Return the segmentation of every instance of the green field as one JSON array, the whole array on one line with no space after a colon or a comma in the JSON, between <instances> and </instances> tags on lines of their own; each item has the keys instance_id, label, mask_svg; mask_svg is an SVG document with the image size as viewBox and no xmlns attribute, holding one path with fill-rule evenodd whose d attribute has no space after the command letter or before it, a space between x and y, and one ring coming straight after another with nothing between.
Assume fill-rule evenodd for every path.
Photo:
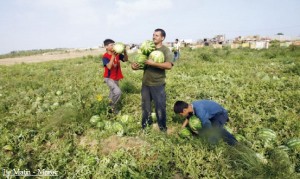
<instances>
[{"instance_id":1,"label":"green field","mask_svg":"<svg viewBox=\"0 0 300 179\"><path fill-rule=\"evenodd\" d=\"M132 71L129 63L122 63L124 78L120 84L123 91L121 105L121 114L115 116L107 113L108 95L109 91L102 77L103 71L101 56L91 56L69 60L7 66L0 66L0 148L0 159L1 179L4 172L15 170L25 170L33 173L44 169L57 174L56 178L199 178L300 178L300 148L286 148L287 142L294 138L300 138L300 48L292 47L288 48L272 48L264 50L238 49L213 49L209 48L193 49L186 48L182 50L181 58L167 74L167 116L168 134L161 133L154 128L141 132L141 98L140 94L142 71ZM177 135L183 119L173 113L172 109L175 100L184 100L189 102L199 99L212 99L223 105L229 112L230 120L228 127L240 140L239 145L231 148L220 141L218 145L211 145L195 135L190 139L182 139ZM264 128L272 129L277 135L270 141L259 137L259 131ZM99 115L104 126L95 126L90 123L90 118L94 115ZM134 117L131 121L120 121L122 114ZM113 126L117 123L122 124L124 131L120 132Z\"/></svg>"}]
</instances>

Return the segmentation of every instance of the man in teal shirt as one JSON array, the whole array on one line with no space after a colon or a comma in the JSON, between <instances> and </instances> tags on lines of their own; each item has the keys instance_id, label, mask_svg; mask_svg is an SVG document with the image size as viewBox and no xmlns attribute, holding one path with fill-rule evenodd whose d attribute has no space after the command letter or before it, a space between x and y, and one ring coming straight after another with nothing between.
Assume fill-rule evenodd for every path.
<instances>
[{"instance_id":1,"label":"man in teal shirt","mask_svg":"<svg viewBox=\"0 0 300 179\"><path fill-rule=\"evenodd\" d=\"M155 63L152 59L148 59L145 63L144 73L143 75L141 95L142 95L142 128L144 129L148 125L152 125L152 119L151 115L152 111L151 106L151 101L154 100L155 110L158 125L161 131L167 131L166 120L166 101L165 82L166 74L165 70L171 69L173 65L172 60L172 54L168 47L164 46L162 43L166 36L165 30L161 29L155 29L153 35L153 41L155 45L156 49L163 52L165 61L162 63ZM140 66L136 63L132 63L131 67L134 70L138 70Z\"/></svg>"}]
</instances>

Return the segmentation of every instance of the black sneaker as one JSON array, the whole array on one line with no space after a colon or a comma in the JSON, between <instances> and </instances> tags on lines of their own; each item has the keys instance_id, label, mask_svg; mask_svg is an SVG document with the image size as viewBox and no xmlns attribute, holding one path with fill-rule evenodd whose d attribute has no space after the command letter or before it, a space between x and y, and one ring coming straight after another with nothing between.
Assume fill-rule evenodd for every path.
<instances>
[{"instance_id":1,"label":"black sneaker","mask_svg":"<svg viewBox=\"0 0 300 179\"><path fill-rule=\"evenodd\" d=\"M109 108L108 111L108 113L113 114L118 114L120 112L118 110L113 108Z\"/></svg>"},{"instance_id":2,"label":"black sneaker","mask_svg":"<svg viewBox=\"0 0 300 179\"><path fill-rule=\"evenodd\" d=\"M113 113L113 111L110 107L110 109L108 109L108 113L111 113L109 114Z\"/></svg>"}]
</instances>

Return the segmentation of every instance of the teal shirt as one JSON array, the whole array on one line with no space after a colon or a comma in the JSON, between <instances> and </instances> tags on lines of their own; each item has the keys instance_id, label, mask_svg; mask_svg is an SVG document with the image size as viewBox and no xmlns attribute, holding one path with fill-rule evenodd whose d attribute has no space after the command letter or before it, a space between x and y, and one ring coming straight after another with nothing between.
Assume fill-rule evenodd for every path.
<instances>
[{"instance_id":1,"label":"teal shirt","mask_svg":"<svg viewBox=\"0 0 300 179\"><path fill-rule=\"evenodd\" d=\"M142 81L143 85L150 86L159 86L165 84L165 82L166 74L165 69L162 69L150 66L146 66L144 70L143 80ZM163 46L155 50L158 50L162 52L163 52L164 56L165 62L171 62L172 64L172 54L169 48L163 45Z\"/></svg>"}]
</instances>

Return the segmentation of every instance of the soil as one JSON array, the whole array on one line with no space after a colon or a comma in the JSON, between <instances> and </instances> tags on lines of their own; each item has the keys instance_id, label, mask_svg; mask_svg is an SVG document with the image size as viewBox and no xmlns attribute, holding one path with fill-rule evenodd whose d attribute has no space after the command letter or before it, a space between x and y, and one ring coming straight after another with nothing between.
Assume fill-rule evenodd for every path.
<instances>
[{"instance_id":1,"label":"soil","mask_svg":"<svg viewBox=\"0 0 300 179\"><path fill-rule=\"evenodd\" d=\"M44 53L44 54L28 56L11 58L0 59L0 65L12 65L24 63L34 63L50 61L55 60L63 60L75 58L79 58L85 56L91 55L94 56L102 54L105 50L104 48L100 48L100 49L79 50L75 50L61 51Z\"/></svg>"},{"instance_id":2,"label":"soil","mask_svg":"<svg viewBox=\"0 0 300 179\"><path fill-rule=\"evenodd\" d=\"M117 150L121 148L128 150L147 146L149 147L149 144L145 141L138 137L126 137L128 136L121 137L114 135L106 139L101 142L102 146L102 153L104 154L108 154Z\"/></svg>"}]
</instances>

